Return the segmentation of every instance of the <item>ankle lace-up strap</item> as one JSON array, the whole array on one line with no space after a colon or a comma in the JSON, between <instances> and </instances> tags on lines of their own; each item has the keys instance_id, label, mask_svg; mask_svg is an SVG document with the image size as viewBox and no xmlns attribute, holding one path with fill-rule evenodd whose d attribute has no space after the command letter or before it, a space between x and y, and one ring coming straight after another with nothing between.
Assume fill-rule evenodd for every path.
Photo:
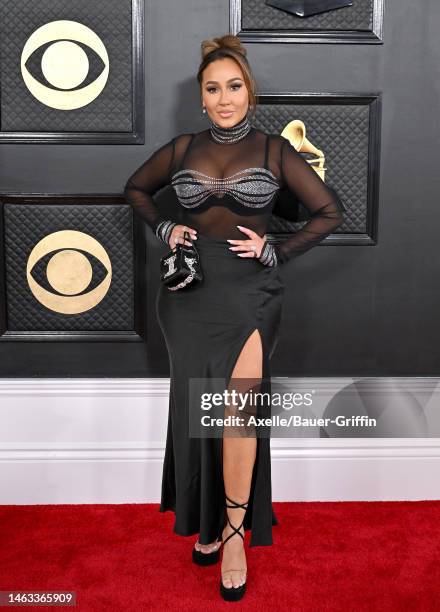
<instances>
[{"instance_id":1,"label":"ankle lace-up strap","mask_svg":"<svg viewBox=\"0 0 440 612\"><path fill-rule=\"evenodd\" d=\"M228 536L223 543L223 547L227 541L237 533L244 541L244 537L240 530L243 525L244 521L244 515L242 521L238 528L237 528L230 522L228 514L226 510L227 520L230 526L233 529L233 533ZM241 508L247 511L248 502L240 504L232 500L226 495L225 496L227 501L231 502L233 505L229 505L226 501L226 508Z\"/></svg>"}]
</instances>

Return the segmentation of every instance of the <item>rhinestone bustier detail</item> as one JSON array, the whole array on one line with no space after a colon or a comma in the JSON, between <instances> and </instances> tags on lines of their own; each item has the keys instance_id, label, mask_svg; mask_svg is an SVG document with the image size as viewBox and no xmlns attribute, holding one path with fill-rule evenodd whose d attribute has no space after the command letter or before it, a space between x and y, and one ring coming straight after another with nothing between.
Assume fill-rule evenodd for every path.
<instances>
[{"instance_id":1,"label":"rhinestone bustier detail","mask_svg":"<svg viewBox=\"0 0 440 612\"><path fill-rule=\"evenodd\" d=\"M278 181L271 171L265 168L252 167L240 171L228 177L222 178L215 178L193 169L183 169L173 175L171 183L181 204L186 208L195 208L212 195L220 197L216 194L227 194L232 196L239 202L245 206L253 208L261 208L269 204L273 196L279 188Z\"/></svg>"}]
</instances>

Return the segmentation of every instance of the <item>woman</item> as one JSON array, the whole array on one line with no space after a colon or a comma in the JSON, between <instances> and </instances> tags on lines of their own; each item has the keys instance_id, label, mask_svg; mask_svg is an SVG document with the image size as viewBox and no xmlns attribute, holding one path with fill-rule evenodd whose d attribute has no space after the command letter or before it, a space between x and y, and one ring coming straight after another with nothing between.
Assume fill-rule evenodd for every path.
<instances>
[{"instance_id":1,"label":"woman","mask_svg":"<svg viewBox=\"0 0 440 612\"><path fill-rule=\"evenodd\" d=\"M244 530L251 530L250 545L272 545L272 525L278 524L272 508L271 494L270 439L253 427L225 426L221 437L190 437L189 422L201 409L188 399L188 381L221 377L228 382L227 389L270 391L269 360L277 343L284 287L278 267L314 246L340 225L342 219L335 195L288 141L279 135L268 135L252 126L250 119L255 112L256 88L244 47L236 36L226 35L202 42L202 59L197 76L200 87L202 111L209 119L209 128L196 134L180 134L157 150L128 180L125 189L126 199L163 242L173 249L177 243L191 244L183 236L188 231L199 253L204 276L203 283L185 290L170 291L161 284L156 303L157 314L169 354L171 382L168 427L163 474L160 512L175 511L174 533L185 535L199 534L193 550L193 560L203 566L217 561L222 550L220 592L225 600L239 600L245 592L247 567L244 546ZM278 190L284 186L307 207L313 218L292 237L276 245L268 244L265 233ZM184 212L184 225L162 217L153 200L152 195L167 184L172 184ZM229 405L224 415L235 413ZM254 414L251 409L239 413Z\"/></svg>"}]
</instances>

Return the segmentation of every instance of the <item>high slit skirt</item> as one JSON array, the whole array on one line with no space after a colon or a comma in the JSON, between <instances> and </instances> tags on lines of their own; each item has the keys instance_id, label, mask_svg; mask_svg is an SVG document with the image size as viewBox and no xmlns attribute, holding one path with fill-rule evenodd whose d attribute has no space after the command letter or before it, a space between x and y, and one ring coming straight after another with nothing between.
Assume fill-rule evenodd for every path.
<instances>
[{"instance_id":1,"label":"high slit skirt","mask_svg":"<svg viewBox=\"0 0 440 612\"><path fill-rule=\"evenodd\" d=\"M244 345L255 329L259 330L263 355L262 366L261 391L270 394L270 360L278 340L284 290L284 285L277 268L265 266L255 258L239 258L236 251L229 250L230 244L224 239L213 238L200 233L194 242L199 254L204 277L202 283L183 290L171 291L161 284L156 297L156 313L168 351L170 367L170 390L166 447L163 467L160 512L170 510L175 512L174 533L185 536L199 534L199 543L206 544L213 542L221 533L225 520L225 492L222 461L222 437L190 437L189 424L192 411L200 411L200 406L190 402L189 383L191 379L223 378L229 381ZM256 455L252 476L249 500L244 520L244 530L250 530L250 545L272 545L272 526L278 524L272 505L270 443L267 428L264 435L256 434Z\"/></svg>"}]
</instances>

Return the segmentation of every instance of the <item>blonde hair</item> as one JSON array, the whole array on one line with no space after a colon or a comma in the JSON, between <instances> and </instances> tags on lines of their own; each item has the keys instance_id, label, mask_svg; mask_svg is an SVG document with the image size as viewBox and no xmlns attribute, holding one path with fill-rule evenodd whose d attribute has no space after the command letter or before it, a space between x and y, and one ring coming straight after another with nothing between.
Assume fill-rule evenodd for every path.
<instances>
[{"instance_id":1,"label":"blonde hair","mask_svg":"<svg viewBox=\"0 0 440 612\"><path fill-rule=\"evenodd\" d=\"M201 46L201 51L202 59L197 74L197 79L201 87L202 84L203 72L208 65L214 61L223 58L229 58L235 61L239 66L243 74L243 78L249 95L249 106L251 110L251 114L255 115L257 100L256 83L247 58L247 51L237 36L229 34L202 41Z\"/></svg>"}]
</instances>

